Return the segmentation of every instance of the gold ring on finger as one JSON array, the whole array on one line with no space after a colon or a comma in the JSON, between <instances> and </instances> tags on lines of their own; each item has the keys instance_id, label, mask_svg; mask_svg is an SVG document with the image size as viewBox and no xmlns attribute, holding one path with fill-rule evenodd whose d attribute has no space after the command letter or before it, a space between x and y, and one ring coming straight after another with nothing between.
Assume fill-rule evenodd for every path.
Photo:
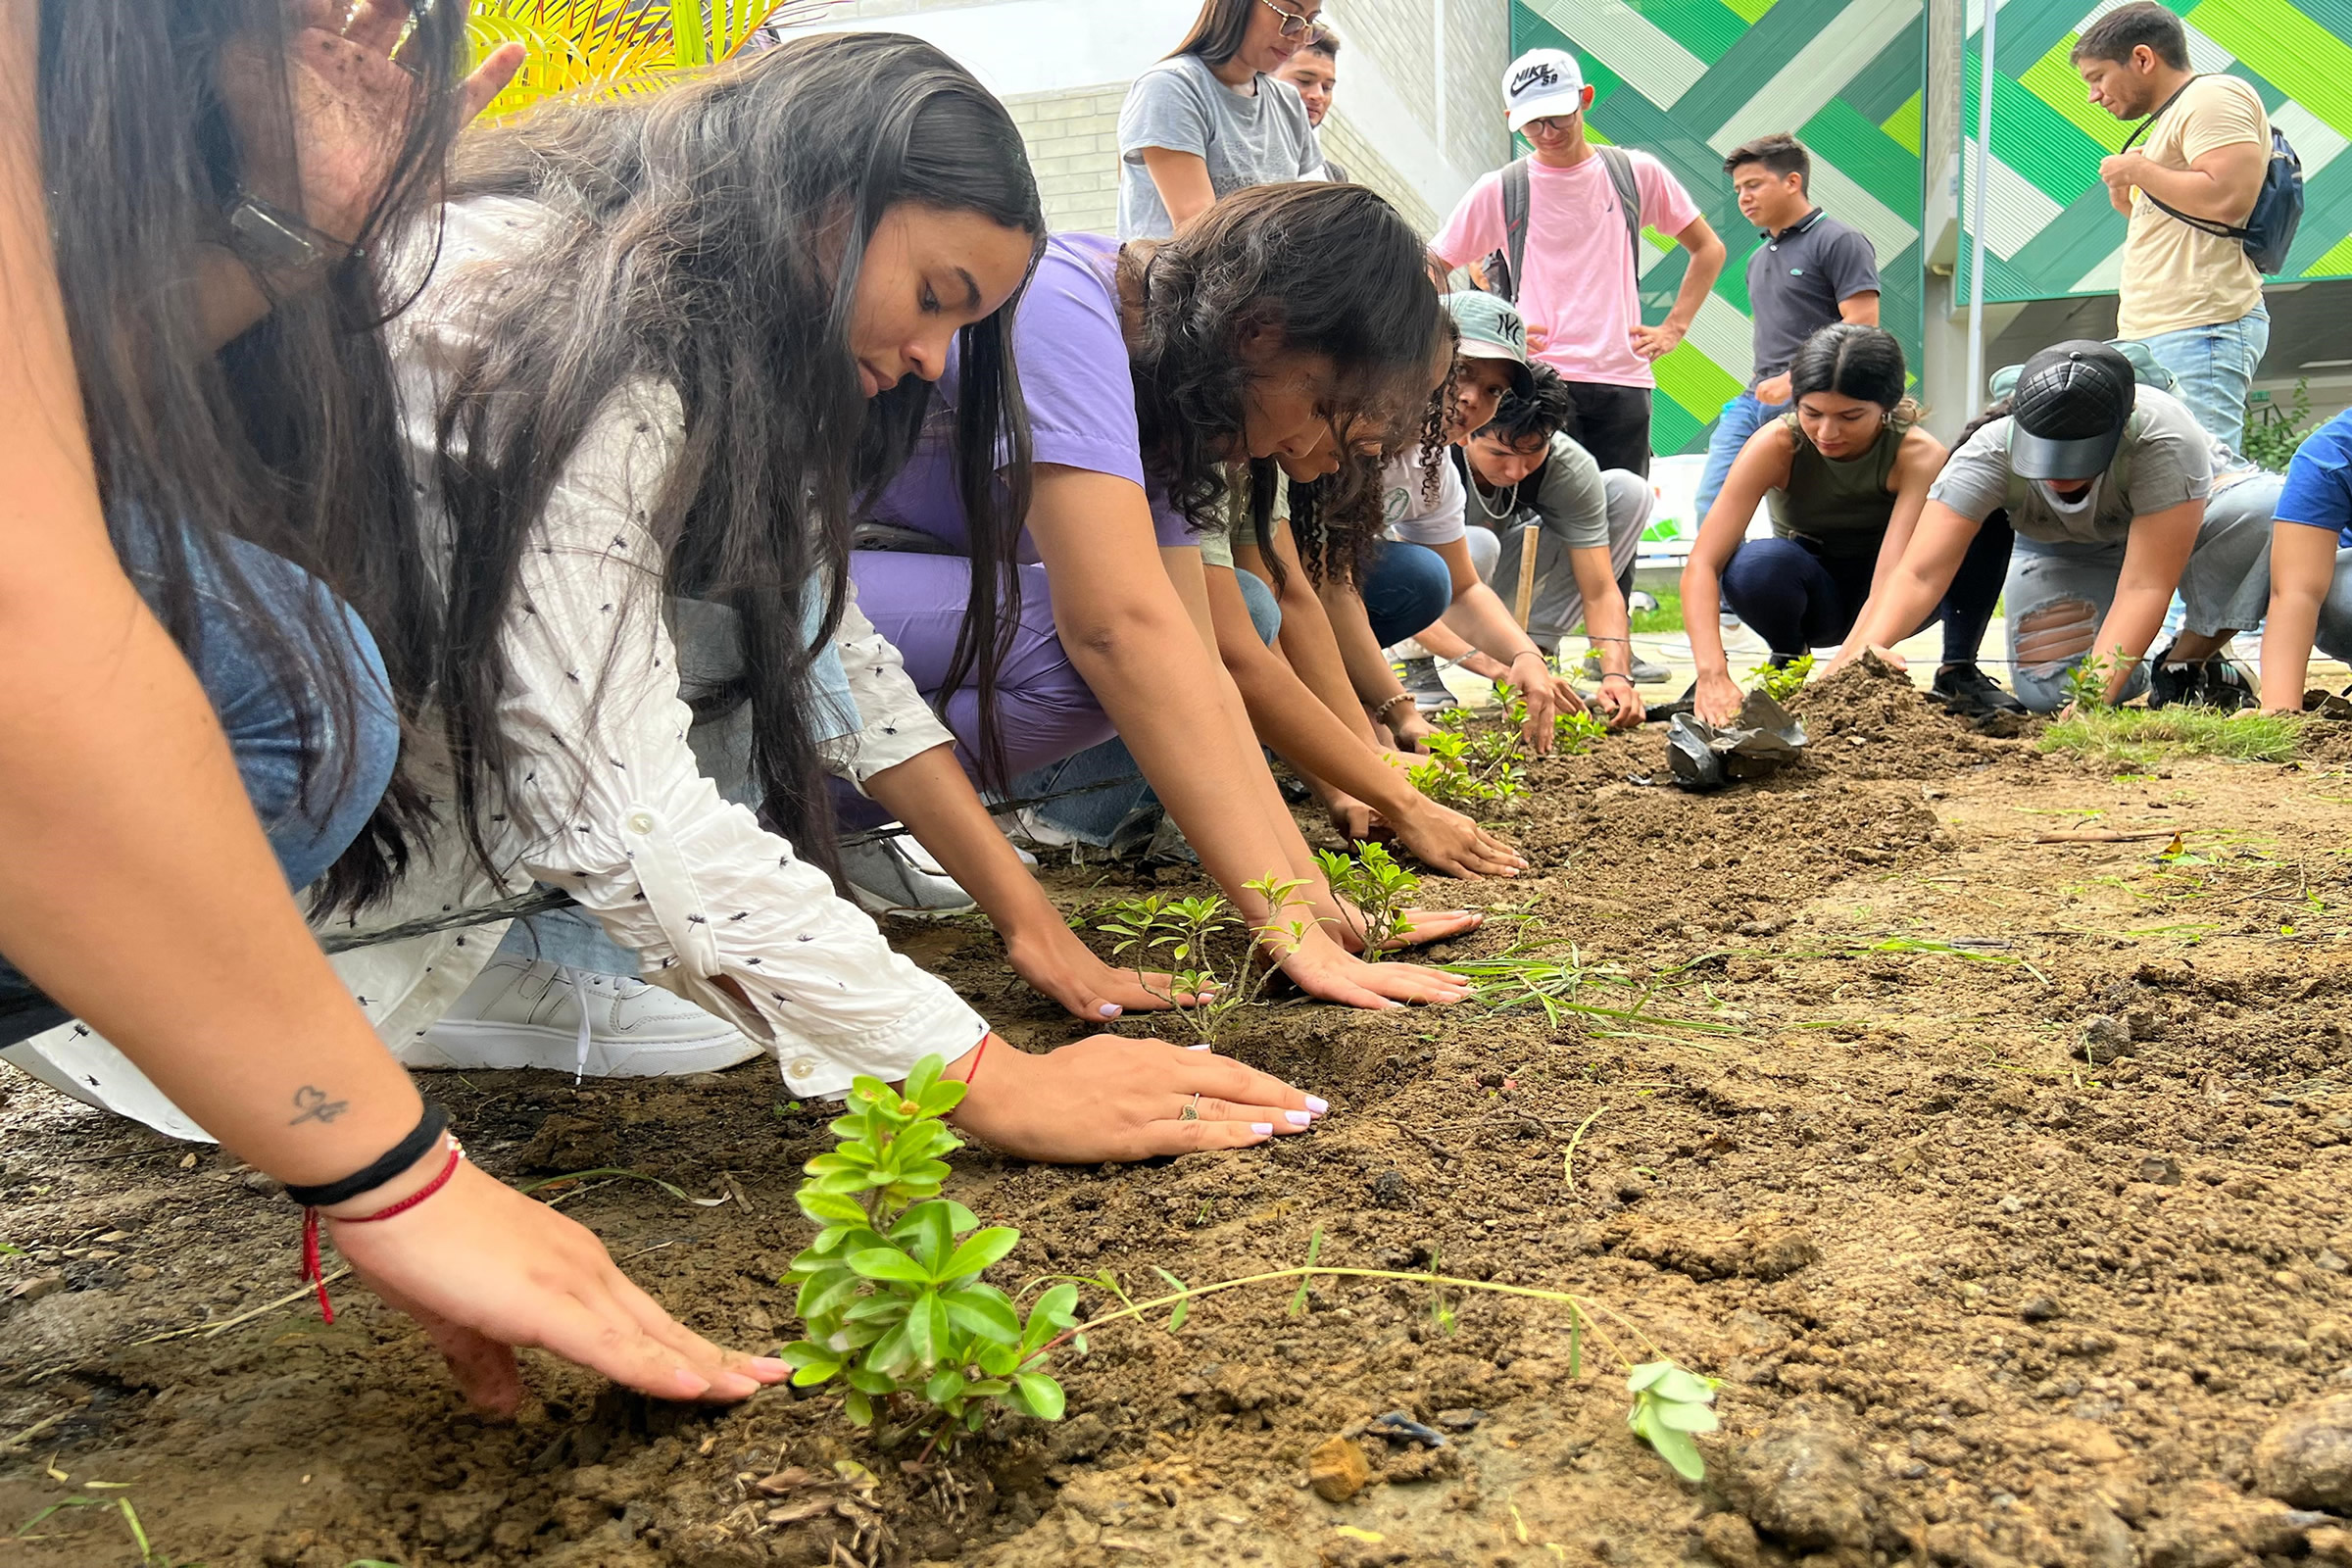
<instances>
[{"instance_id":1,"label":"gold ring on finger","mask_svg":"<svg viewBox=\"0 0 2352 1568\"><path fill-rule=\"evenodd\" d=\"M1180 1111L1177 1119L1181 1121L1194 1121L1200 1119L1199 1103L1201 1097L1200 1093L1195 1093Z\"/></svg>"}]
</instances>

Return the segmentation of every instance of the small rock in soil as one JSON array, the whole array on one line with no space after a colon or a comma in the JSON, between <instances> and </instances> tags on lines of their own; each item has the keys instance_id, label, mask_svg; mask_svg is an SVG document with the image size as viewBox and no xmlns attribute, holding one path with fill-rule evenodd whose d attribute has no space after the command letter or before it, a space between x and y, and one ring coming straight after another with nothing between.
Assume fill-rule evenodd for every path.
<instances>
[{"instance_id":1,"label":"small rock in soil","mask_svg":"<svg viewBox=\"0 0 2352 1568\"><path fill-rule=\"evenodd\" d=\"M2132 1053L2133 1037L2125 1023L2109 1015L2095 1014L2082 1020L2078 1030L2078 1045L2088 1061L2103 1063Z\"/></svg>"},{"instance_id":2,"label":"small rock in soil","mask_svg":"<svg viewBox=\"0 0 2352 1568\"><path fill-rule=\"evenodd\" d=\"M1824 1422L1799 1415L1771 1423L1760 1437L1738 1449L1726 1480L1725 1493L1757 1528L1785 1544L1808 1549L1868 1546L1872 1534L1863 1507L1863 1485L1858 1446L1845 1433Z\"/></svg>"},{"instance_id":3,"label":"small rock in soil","mask_svg":"<svg viewBox=\"0 0 2352 1568\"><path fill-rule=\"evenodd\" d=\"M1054 1461L1063 1463L1096 1457L1109 1443L1113 1434L1099 1414L1087 1412L1055 1428L1049 1443L1049 1455Z\"/></svg>"},{"instance_id":4,"label":"small rock in soil","mask_svg":"<svg viewBox=\"0 0 2352 1568\"><path fill-rule=\"evenodd\" d=\"M1763 1568L1762 1548L1754 1529L1745 1518L1734 1513L1720 1513L1710 1516L1701 1523L1698 1534L1699 1545L1720 1568Z\"/></svg>"},{"instance_id":5,"label":"small rock in soil","mask_svg":"<svg viewBox=\"0 0 2352 1568\"><path fill-rule=\"evenodd\" d=\"M2352 1396L2339 1396L2293 1405L2257 1443L2253 1455L2256 1486L2260 1492L2303 1508L2352 1509Z\"/></svg>"},{"instance_id":6,"label":"small rock in soil","mask_svg":"<svg viewBox=\"0 0 2352 1568\"><path fill-rule=\"evenodd\" d=\"M1307 1472L1308 1484L1319 1496L1333 1503L1348 1501L1369 1483L1370 1470L1358 1446L1347 1438L1335 1436L1319 1444L1308 1455Z\"/></svg>"},{"instance_id":7,"label":"small rock in soil","mask_svg":"<svg viewBox=\"0 0 2352 1568\"><path fill-rule=\"evenodd\" d=\"M1485 1411L1473 1408L1457 1408L1440 1411L1436 1418L1436 1425L1453 1431L1469 1431L1481 1424L1488 1417Z\"/></svg>"},{"instance_id":8,"label":"small rock in soil","mask_svg":"<svg viewBox=\"0 0 2352 1568\"><path fill-rule=\"evenodd\" d=\"M2038 1323L2051 1321L2063 1315L2063 1309L2058 1301L2047 1296L2035 1296L2028 1299L2020 1306L2019 1315L2022 1320L2031 1323Z\"/></svg>"},{"instance_id":9,"label":"small rock in soil","mask_svg":"<svg viewBox=\"0 0 2352 1568\"><path fill-rule=\"evenodd\" d=\"M1373 1199L1381 1206L1391 1208L1403 1208L1412 1204L1412 1187L1397 1170L1391 1168L1382 1171L1372 1179L1370 1188Z\"/></svg>"},{"instance_id":10,"label":"small rock in soil","mask_svg":"<svg viewBox=\"0 0 2352 1568\"><path fill-rule=\"evenodd\" d=\"M2138 1178L2141 1182L2167 1186L2180 1186L2182 1180L2182 1173L2177 1159L2151 1155L2142 1159L2138 1168Z\"/></svg>"}]
</instances>

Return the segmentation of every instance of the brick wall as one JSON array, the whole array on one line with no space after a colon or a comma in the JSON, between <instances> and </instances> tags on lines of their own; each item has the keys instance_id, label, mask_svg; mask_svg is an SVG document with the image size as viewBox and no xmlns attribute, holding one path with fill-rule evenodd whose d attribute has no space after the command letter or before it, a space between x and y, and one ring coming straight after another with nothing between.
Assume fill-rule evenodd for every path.
<instances>
[{"instance_id":1,"label":"brick wall","mask_svg":"<svg viewBox=\"0 0 2352 1568\"><path fill-rule=\"evenodd\" d=\"M1024 138L1051 226L1057 230L1115 234L1118 199L1117 122L1127 92L1126 83L1110 83L1062 93L1009 97L1005 102Z\"/></svg>"},{"instance_id":2,"label":"brick wall","mask_svg":"<svg viewBox=\"0 0 2352 1568\"><path fill-rule=\"evenodd\" d=\"M1395 205L1422 235L1432 236L1443 215L1436 214L1407 180L1385 160L1341 108L1335 106L1319 132L1326 155L1342 164L1351 179L1380 193Z\"/></svg>"}]
</instances>

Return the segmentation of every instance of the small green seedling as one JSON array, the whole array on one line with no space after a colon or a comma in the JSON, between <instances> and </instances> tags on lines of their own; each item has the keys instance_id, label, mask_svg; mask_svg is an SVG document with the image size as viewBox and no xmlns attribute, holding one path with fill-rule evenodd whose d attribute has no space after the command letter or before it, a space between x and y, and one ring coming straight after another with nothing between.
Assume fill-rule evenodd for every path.
<instances>
[{"instance_id":1,"label":"small green seedling","mask_svg":"<svg viewBox=\"0 0 2352 1568\"><path fill-rule=\"evenodd\" d=\"M1610 735L1609 727L1589 711L1559 714L1555 721L1555 740L1557 749L1564 755L1580 755Z\"/></svg>"},{"instance_id":2,"label":"small green seedling","mask_svg":"<svg viewBox=\"0 0 2352 1568\"><path fill-rule=\"evenodd\" d=\"M980 1277L1017 1244L1020 1232L1008 1227L981 1228L969 1208L937 1196L950 1170L945 1156L962 1145L943 1120L963 1099L964 1085L942 1077L943 1060L935 1054L916 1064L901 1093L871 1076L856 1078L844 1115L831 1123L836 1149L808 1162L798 1204L822 1229L789 1267L808 1338L784 1348L796 1388L845 1382L845 1412L858 1427L872 1426L879 1411L900 1415L934 1447L979 1430L998 1404L1046 1420L1058 1420L1066 1403L1060 1384L1039 1369L1050 1341L1075 1326L1076 1290L1066 1286L1045 1292L1024 1321L1008 1296Z\"/></svg>"},{"instance_id":3,"label":"small green seedling","mask_svg":"<svg viewBox=\"0 0 2352 1568\"><path fill-rule=\"evenodd\" d=\"M1777 703L1786 704L1801 690L1811 675L1815 662L1814 656L1807 652L1782 664L1766 663L1750 671L1751 686Z\"/></svg>"},{"instance_id":4,"label":"small green seedling","mask_svg":"<svg viewBox=\"0 0 2352 1568\"><path fill-rule=\"evenodd\" d=\"M1431 760L1408 768L1407 777L1426 796L1442 805L1468 811L1483 803L1507 801L1526 793L1523 760L1515 725L1470 729L1471 717L1464 710L1452 710L1439 716L1437 730L1425 742ZM1519 720L1524 721L1524 704L1516 709Z\"/></svg>"},{"instance_id":5,"label":"small green seedling","mask_svg":"<svg viewBox=\"0 0 2352 1568\"><path fill-rule=\"evenodd\" d=\"M1313 922L1309 918L1278 919L1305 885L1304 879L1283 879L1270 875L1248 884L1278 916L1244 939L1246 921L1228 902L1216 895L1174 897L1157 894L1121 901L1108 906L1096 928L1115 938L1114 956L1136 956L1138 981L1151 991L1142 959L1156 959L1170 963L1171 990L1163 996L1204 1045L1213 1047L1231 1014L1259 1001L1280 962L1280 956L1303 941Z\"/></svg>"},{"instance_id":6,"label":"small green seedling","mask_svg":"<svg viewBox=\"0 0 2352 1568\"><path fill-rule=\"evenodd\" d=\"M2101 710L2115 706L2108 701L2108 682L2115 665L2106 656L2093 654L2085 658L2068 673L2065 683L2069 707L2079 711Z\"/></svg>"},{"instance_id":7,"label":"small green seedling","mask_svg":"<svg viewBox=\"0 0 2352 1568\"><path fill-rule=\"evenodd\" d=\"M1636 1399L1627 1424L1685 1479L1696 1483L1704 1478L1704 1461L1693 1442L1693 1435L1716 1431L1721 1423L1712 1406L1721 1381L1696 1375L1668 1360L1656 1360L1635 1367L1626 1383Z\"/></svg>"},{"instance_id":8,"label":"small green seedling","mask_svg":"<svg viewBox=\"0 0 2352 1568\"><path fill-rule=\"evenodd\" d=\"M1405 916L1420 889L1421 878L1396 862L1388 848L1375 842L1359 845L1354 856L1318 851L1315 856L1335 894L1358 909L1362 920L1356 933L1368 954L1386 950L1410 933L1410 925Z\"/></svg>"}]
</instances>

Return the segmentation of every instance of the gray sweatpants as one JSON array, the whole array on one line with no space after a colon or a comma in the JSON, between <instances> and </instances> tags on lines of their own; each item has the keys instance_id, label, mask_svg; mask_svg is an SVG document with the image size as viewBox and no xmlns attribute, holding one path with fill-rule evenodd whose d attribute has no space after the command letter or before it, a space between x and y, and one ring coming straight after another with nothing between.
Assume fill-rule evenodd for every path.
<instances>
[{"instance_id":1,"label":"gray sweatpants","mask_svg":"<svg viewBox=\"0 0 2352 1568\"><path fill-rule=\"evenodd\" d=\"M1536 560L1537 579L1530 614L1529 635L1548 649L1584 618L1584 602L1574 574L1565 557L1566 543L1560 532L1546 525L1540 530ZM1601 474L1606 489L1612 576L1622 582L1630 571L1653 507L1654 493L1648 480L1626 469L1610 469ZM1500 533L1474 518L1466 536L1473 563L1482 577L1509 604L1515 604L1524 528L1515 521L1505 523Z\"/></svg>"}]
</instances>

